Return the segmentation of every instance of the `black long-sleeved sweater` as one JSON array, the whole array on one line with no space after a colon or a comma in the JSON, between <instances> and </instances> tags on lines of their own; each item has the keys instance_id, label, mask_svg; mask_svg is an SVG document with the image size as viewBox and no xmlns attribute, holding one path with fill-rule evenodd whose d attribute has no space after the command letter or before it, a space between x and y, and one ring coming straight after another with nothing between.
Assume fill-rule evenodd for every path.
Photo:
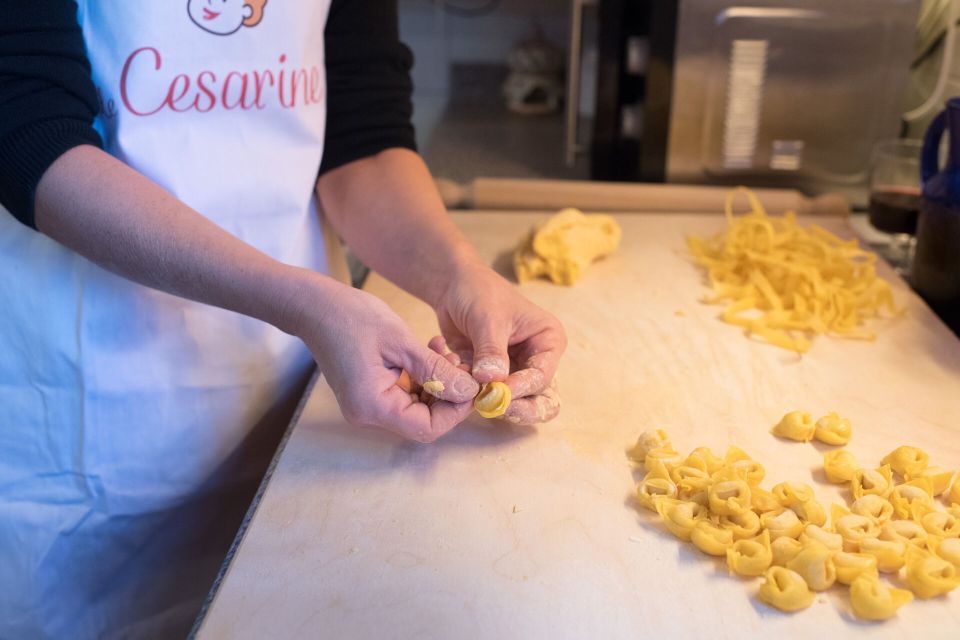
<instances>
[{"instance_id":1,"label":"black long-sleeved sweater","mask_svg":"<svg viewBox=\"0 0 960 640\"><path fill-rule=\"evenodd\" d=\"M92 124L99 107L74 0L11 0L0 14L0 202L22 222L34 227L34 198L37 185L46 169L68 149L81 144L103 145ZM325 51L327 82L327 121L321 173L388 148L399 147L415 149L414 134L410 119L412 112L410 75L413 55L399 40L396 0L332 0L325 32Z\"/></svg>"}]
</instances>

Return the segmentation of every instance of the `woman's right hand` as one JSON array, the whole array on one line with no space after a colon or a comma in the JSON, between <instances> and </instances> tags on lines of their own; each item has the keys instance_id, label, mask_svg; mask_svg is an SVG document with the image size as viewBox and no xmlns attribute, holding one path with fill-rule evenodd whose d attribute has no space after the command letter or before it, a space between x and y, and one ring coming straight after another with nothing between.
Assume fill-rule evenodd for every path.
<instances>
[{"instance_id":1,"label":"woman's right hand","mask_svg":"<svg viewBox=\"0 0 960 640\"><path fill-rule=\"evenodd\" d=\"M320 276L309 279L317 295L304 296L301 288L288 308L293 314L291 331L306 343L335 394L344 418L353 425L382 428L420 442L432 442L468 417L473 410L472 401L479 391L479 385L470 374L457 367L441 355L419 343L401 319L384 303L373 295ZM439 400L426 405L396 384L402 370L406 370L414 382L421 386L429 380L441 382L444 389L434 394Z\"/></svg>"}]
</instances>

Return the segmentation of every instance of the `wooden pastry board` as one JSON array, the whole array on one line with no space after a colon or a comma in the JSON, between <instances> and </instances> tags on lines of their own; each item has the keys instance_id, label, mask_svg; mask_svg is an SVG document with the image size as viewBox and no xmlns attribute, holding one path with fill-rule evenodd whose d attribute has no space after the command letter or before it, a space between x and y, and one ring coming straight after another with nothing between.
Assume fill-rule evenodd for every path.
<instances>
[{"instance_id":1,"label":"wooden pastry board","mask_svg":"<svg viewBox=\"0 0 960 640\"><path fill-rule=\"evenodd\" d=\"M718 308L697 302L704 292L701 274L685 257L684 235L713 233L725 224L718 215L619 215L624 233L621 251L591 268L573 289L536 281L522 286L523 293L564 320L570 343L559 376L565 406L558 420L535 429L519 429L474 418L434 445L417 445L380 432L356 430L343 423L331 391L321 380L308 398L198 634L202 638L321 637L342 638L845 638L850 637L930 640L960 637L960 594L911 604L883 625L853 620L844 588L821 593L812 608L791 616L771 610L754 599L759 582L728 577L724 564L665 534L648 512L639 513L632 498L636 478L623 453L643 429L666 429L680 451L706 444L718 451L735 442L767 466L767 487L780 480L810 481L825 504L840 498L837 488L822 483L821 446L780 441L767 432L784 412L801 407L817 415L835 409L854 421L851 449L864 464L876 464L887 451L905 442L925 448L937 464L960 469L960 343L901 281L895 281L897 299L908 310L903 317L879 323L876 343L820 338L803 358L752 340L717 320ZM509 272L509 252L541 214L471 212L454 217L493 265ZM426 306L374 275L366 288L389 302L424 341L437 332L434 316ZM825 222L849 235L845 221Z\"/></svg>"}]
</instances>

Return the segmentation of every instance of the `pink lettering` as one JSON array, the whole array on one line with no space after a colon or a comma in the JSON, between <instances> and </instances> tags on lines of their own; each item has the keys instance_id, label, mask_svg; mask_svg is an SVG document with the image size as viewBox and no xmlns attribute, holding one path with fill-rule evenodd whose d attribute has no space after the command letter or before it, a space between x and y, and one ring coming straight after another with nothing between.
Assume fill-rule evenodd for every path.
<instances>
[{"instance_id":1,"label":"pink lettering","mask_svg":"<svg viewBox=\"0 0 960 640\"><path fill-rule=\"evenodd\" d=\"M206 70L199 73L197 77L197 85L199 92L195 98L194 105L197 111L201 113L206 113L213 109L216 104L216 95L206 83L204 78L209 77L209 83L216 83L216 76L212 71ZM200 106L201 93L207 98L207 103L205 107Z\"/></svg>"},{"instance_id":2,"label":"pink lettering","mask_svg":"<svg viewBox=\"0 0 960 640\"><path fill-rule=\"evenodd\" d=\"M163 103L153 110L144 112L139 111L133 107L128 96L127 85L128 76L132 64L135 58L142 52L149 52L153 54L154 58L154 71L159 71L161 67L161 57L159 51L152 47L142 47L132 52L128 57L122 69L120 81L120 92L122 102L129 112L139 116L145 116L152 115L159 112L163 107Z\"/></svg>"}]
</instances>

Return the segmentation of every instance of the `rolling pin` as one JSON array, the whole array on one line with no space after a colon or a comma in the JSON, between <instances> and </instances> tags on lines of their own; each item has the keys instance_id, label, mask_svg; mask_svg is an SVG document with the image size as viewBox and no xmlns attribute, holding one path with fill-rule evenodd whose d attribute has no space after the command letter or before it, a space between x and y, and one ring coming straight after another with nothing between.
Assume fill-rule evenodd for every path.
<instances>
[{"instance_id":1,"label":"rolling pin","mask_svg":"<svg viewBox=\"0 0 960 640\"><path fill-rule=\"evenodd\" d=\"M550 210L573 207L588 211L649 212L723 212L729 187L690 185L498 178L480 177L465 185L441 178L435 182L447 208L476 209ZM828 216L847 216L850 212L850 204L844 196L837 194L827 194L812 199L793 189L758 188L753 191L769 214L779 214L792 210L799 215ZM735 211L743 211L744 202L738 198L735 202Z\"/></svg>"}]
</instances>

